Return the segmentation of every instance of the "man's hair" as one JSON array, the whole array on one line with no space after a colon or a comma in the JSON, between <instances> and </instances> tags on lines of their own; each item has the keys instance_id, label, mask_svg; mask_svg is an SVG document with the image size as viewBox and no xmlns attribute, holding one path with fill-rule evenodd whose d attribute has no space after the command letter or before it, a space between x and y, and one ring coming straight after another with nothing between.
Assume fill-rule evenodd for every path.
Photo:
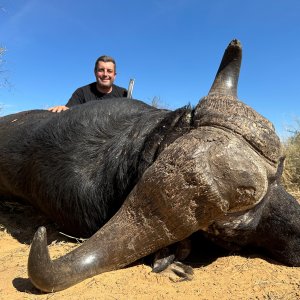
<instances>
[{"instance_id":1,"label":"man's hair","mask_svg":"<svg viewBox=\"0 0 300 300\"><path fill-rule=\"evenodd\" d=\"M106 55L103 55L101 56L96 60L94 70L97 71L98 62L100 61L105 62L112 62L114 64L115 74L116 72L116 63L114 59L114 58L111 57Z\"/></svg>"}]
</instances>

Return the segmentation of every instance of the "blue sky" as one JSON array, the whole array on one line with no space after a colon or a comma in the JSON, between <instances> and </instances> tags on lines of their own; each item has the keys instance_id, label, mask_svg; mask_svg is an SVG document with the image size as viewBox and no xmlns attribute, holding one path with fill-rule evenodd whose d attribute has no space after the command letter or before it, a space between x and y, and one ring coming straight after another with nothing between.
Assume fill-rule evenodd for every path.
<instances>
[{"instance_id":1,"label":"blue sky","mask_svg":"<svg viewBox=\"0 0 300 300\"><path fill-rule=\"evenodd\" d=\"M239 98L273 122L280 137L286 136L286 128L296 128L300 115L300 0L256 0L248 1L226 0L150 0L146 1L134 0L91 0L81 1L59 0L0 0L0 45L6 47L5 63L2 67L6 72L0 75L8 78L11 87L0 88L1 115L32 109L43 109L56 105L65 104L76 88L94 81L93 70L94 62L98 56L105 54L113 56L117 62L117 73L116 84L127 87L130 78L135 78L134 98L150 103L154 97L159 97L161 105L170 109L174 109L190 103L194 105L209 91L225 48L233 38L239 39L243 46L243 59L238 92Z\"/></svg>"}]
</instances>

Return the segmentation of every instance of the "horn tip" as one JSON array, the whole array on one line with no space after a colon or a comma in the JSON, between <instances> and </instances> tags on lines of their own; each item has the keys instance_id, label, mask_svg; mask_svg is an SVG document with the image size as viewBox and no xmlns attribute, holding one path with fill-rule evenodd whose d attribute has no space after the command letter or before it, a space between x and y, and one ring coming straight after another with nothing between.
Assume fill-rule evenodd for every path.
<instances>
[{"instance_id":1,"label":"horn tip","mask_svg":"<svg viewBox=\"0 0 300 300\"><path fill-rule=\"evenodd\" d=\"M44 239L46 235L47 234L46 229L44 226L40 226L37 230L35 234L35 237L39 239Z\"/></svg>"},{"instance_id":2,"label":"horn tip","mask_svg":"<svg viewBox=\"0 0 300 300\"><path fill-rule=\"evenodd\" d=\"M228 46L228 48L237 48L242 49L242 45L240 41L238 39L235 39L231 40L231 41Z\"/></svg>"}]
</instances>

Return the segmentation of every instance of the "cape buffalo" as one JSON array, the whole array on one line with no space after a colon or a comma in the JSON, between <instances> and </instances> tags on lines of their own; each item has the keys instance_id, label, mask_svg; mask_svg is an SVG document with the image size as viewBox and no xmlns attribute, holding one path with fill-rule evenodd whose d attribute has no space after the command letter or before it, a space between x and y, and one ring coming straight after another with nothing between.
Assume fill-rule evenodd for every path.
<instances>
[{"instance_id":1,"label":"cape buffalo","mask_svg":"<svg viewBox=\"0 0 300 300\"><path fill-rule=\"evenodd\" d=\"M226 49L214 82L207 96L201 99L195 108L186 107L173 111L157 109L137 100L119 99L88 103L57 114L42 110L28 111L0 118L0 194L21 197L34 205L55 221L67 233L83 236L94 235L81 246L64 256L52 261L48 253L45 227L39 228L33 239L28 262L28 274L33 284L39 289L49 292L64 289L94 275L123 267L151 253L187 238L193 233L201 230L218 243L228 248L252 245L265 249L270 256L287 265L300 266L300 204L286 192L280 182L282 167L282 152L280 142L271 123L237 98L237 86L242 54L240 41L233 40Z\"/></svg>"}]
</instances>

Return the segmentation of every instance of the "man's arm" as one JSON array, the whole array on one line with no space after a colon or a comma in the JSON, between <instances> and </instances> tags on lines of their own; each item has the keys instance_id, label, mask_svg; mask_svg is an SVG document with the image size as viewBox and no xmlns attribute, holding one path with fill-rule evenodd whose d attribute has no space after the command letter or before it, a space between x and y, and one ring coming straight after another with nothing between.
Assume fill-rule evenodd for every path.
<instances>
[{"instance_id":1,"label":"man's arm","mask_svg":"<svg viewBox=\"0 0 300 300\"><path fill-rule=\"evenodd\" d=\"M79 88L74 92L69 100L66 105L56 106L49 108L48 111L54 112L58 112L64 111L69 109L69 107L79 104L83 103L81 99L82 99L83 95L82 94L82 90Z\"/></svg>"}]
</instances>

